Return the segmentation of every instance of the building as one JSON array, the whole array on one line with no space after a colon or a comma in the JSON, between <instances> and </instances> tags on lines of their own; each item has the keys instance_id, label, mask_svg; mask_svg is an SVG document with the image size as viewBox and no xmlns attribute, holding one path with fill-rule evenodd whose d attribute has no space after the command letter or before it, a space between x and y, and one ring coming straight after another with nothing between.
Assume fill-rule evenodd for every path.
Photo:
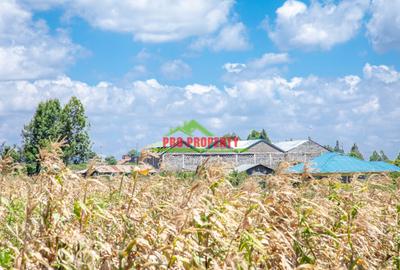
<instances>
[{"instance_id":1,"label":"building","mask_svg":"<svg viewBox=\"0 0 400 270\"><path fill-rule=\"evenodd\" d=\"M90 176L106 176L125 175L129 175L133 172L137 172L141 173L146 172L146 174L153 174L157 172L154 168L152 168L147 165L143 166L127 165L98 165L94 166L90 171ZM89 168L84 170L77 172L81 174L87 176Z\"/></svg>"},{"instance_id":2,"label":"building","mask_svg":"<svg viewBox=\"0 0 400 270\"><path fill-rule=\"evenodd\" d=\"M270 168L262 164L244 164L236 167L234 170L235 171L239 173L246 172L247 175L255 176L258 175L265 175L273 173L273 170Z\"/></svg>"},{"instance_id":3,"label":"building","mask_svg":"<svg viewBox=\"0 0 400 270\"><path fill-rule=\"evenodd\" d=\"M389 164L385 162L373 162L361 160L357 158L352 157L342 154L333 152L329 152L317 157L312 159L308 162L298 164L288 169L289 173L301 174L307 172L315 176L327 176L333 174L339 174L343 176L350 176L357 173L366 174L375 173L396 172L400 172L400 168L392 164Z\"/></svg>"},{"instance_id":4,"label":"building","mask_svg":"<svg viewBox=\"0 0 400 270\"><path fill-rule=\"evenodd\" d=\"M206 148L194 147L185 142L179 148L175 145L163 148L161 142L152 144L146 147L145 150L157 154L143 160L156 168L161 168L165 170L174 171L185 170L194 171L203 161L212 162L222 162L231 164L235 167L242 165L261 164L273 170L283 161L298 162L305 162L323 153L328 152L326 148L311 140L302 140L271 143L265 140L260 139L258 140L242 140L223 148L219 148L213 145Z\"/></svg>"},{"instance_id":5,"label":"building","mask_svg":"<svg viewBox=\"0 0 400 270\"><path fill-rule=\"evenodd\" d=\"M139 156L133 156L127 155L123 155L121 159L116 163L119 165L129 164L138 163Z\"/></svg>"},{"instance_id":6,"label":"building","mask_svg":"<svg viewBox=\"0 0 400 270\"><path fill-rule=\"evenodd\" d=\"M112 176L116 175L125 174L130 174L135 166L127 165L96 165L90 172L91 176L108 175ZM80 173L86 176L88 172L88 170L86 169L79 172Z\"/></svg>"},{"instance_id":7,"label":"building","mask_svg":"<svg viewBox=\"0 0 400 270\"><path fill-rule=\"evenodd\" d=\"M330 151L323 146L314 141L310 139L304 140L293 140L276 142L272 143L281 149L285 152L285 160L289 162L306 162L324 153L328 152Z\"/></svg>"},{"instance_id":8,"label":"building","mask_svg":"<svg viewBox=\"0 0 400 270\"><path fill-rule=\"evenodd\" d=\"M167 148L164 152L160 153L161 164L163 164L163 169L175 171L178 170L196 170L197 166L206 160L209 162L220 162L229 163L235 166L246 164L256 164L260 163L265 165L272 169L276 167L280 162L284 160L284 152L280 149L264 140L254 140L250 141L240 141L237 145L222 149L217 149L212 147L205 149L186 147L182 148L177 152L173 150L173 147Z\"/></svg>"}]
</instances>

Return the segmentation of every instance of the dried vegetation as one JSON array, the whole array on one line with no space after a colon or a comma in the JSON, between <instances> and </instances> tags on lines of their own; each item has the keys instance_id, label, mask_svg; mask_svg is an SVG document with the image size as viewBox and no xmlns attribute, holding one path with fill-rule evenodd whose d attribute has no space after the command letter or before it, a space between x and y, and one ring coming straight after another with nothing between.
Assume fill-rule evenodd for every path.
<instances>
[{"instance_id":1,"label":"dried vegetation","mask_svg":"<svg viewBox=\"0 0 400 270\"><path fill-rule=\"evenodd\" d=\"M148 176L135 173L128 177L98 178L85 178L78 176L65 167L59 157L59 145L55 144L50 148L40 152L42 172L34 177L12 175L12 163L9 159L0 161L1 180L0 199L0 265L6 269L236 269L400 269L400 199L399 188L393 180L385 176L375 176L366 181L354 181L350 184L343 184L334 177L318 180L307 180L281 175L263 177L264 185L259 184L260 178L249 178L238 187L233 187L220 167L200 167L195 176L184 179L171 175Z\"/></svg>"}]
</instances>

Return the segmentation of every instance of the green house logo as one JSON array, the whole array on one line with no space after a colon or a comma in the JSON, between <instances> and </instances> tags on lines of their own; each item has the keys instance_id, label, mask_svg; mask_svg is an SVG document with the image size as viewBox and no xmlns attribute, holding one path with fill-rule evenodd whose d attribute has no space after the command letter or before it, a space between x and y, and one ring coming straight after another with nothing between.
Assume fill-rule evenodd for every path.
<instances>
[{"instance_id":1,"label":"green house logo","mask_svg":"<svg viewBox=\"0 0 400 270\"><path fill-rule=\"evenodd\" d=\"M162 138L162 148L159 148L159 151L164 151L167 147L169 152L173 152L192 151L201 152L208 151L209 148L231 148L231 142L236 148L239 137L232 138L228 137L217 137L203 126L194 120L190 121L186 121L181 125L175 128L171 128L169 132ZM188 137L184 138L180 135L173 135L177 133L182 133ZM195 132L201 133L201 136L195 135Z\"/></svg>"},{"instance_id":2,"label":"green house logo","mask_svg":"<svg viewBox=\"0 0 400 270\"><path fill-rule=\"evenodd\" d=\"M177 127L169 129L171 130L164 136L170 136L178 132L181 132L188 136L192 137L194 132L197 131L198 131L205 136L212 137L210 136L214 136L213 133L212 133L203 126L196 121L194 120L190 120L192 121L186 121L183 123L184 124Z\"/></svg>"}]
</instances>

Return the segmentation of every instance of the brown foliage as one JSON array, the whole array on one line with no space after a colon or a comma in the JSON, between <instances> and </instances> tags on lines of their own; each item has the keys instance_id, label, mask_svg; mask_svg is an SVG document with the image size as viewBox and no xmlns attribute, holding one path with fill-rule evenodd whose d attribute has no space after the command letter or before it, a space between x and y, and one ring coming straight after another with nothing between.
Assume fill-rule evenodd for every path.
<instances>
[{"instance_id":1,"label":"brown foliage","mask_svg":"<svg viewBox=\"0 0 400 270\"><path fill-rule=\"evenodd\" d=\"M266 184L265 189L261 188L257 178L250 178L239 187L233 187L227 179L224 170L211 164L201 168L193 179L186 180L170 175L145 176L135 171L130 177L98 178L83 178L76 175L63 165L58 155L59 145L53 144L52 148L40 152L43 173L33 178L7 176L0 191L0 253L9 255L12 259L7 263L0 261L4 267L23 269L206 269L390 269L399 267L400 238L400 208L398 187L387 176L375 176L363 182L354 180L351 184L342 184L334 177L319 180L311 179L304 181L299 178L282 175L269 176L262 179Z\"/></svg>"}]
</instances>

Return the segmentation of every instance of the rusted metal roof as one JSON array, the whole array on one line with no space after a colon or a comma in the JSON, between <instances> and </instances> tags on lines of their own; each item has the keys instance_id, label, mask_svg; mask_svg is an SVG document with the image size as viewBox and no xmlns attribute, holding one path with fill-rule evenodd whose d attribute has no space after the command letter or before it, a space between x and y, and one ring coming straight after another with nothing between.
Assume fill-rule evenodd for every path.
<instances>
[{"instance_id":1,"label":"rusted metal roof","mask_svg":"<svg viewBox=\"0 0 400 270\"><path fill-rule=\"evenodd\" d=\"M133 170L134 166L130 165L99 165L95 167L95 171L99 173L113 173L117 174L122 173L129 173Z\"/></svg>"},{"instance_id":2,"label":"rusted metal roof","mask_svg":"<svg viewBox=\"0 0 400 270\"><path fill-rule=\"evenodd\" d=\"M151 173L156 173L157 171L152 167L148 165L139 165L141 166L135 165L98 165L94 167L94 172L101 174L128 174L132 172L132 171L136 171L140 172L146 170L147 170ZM79 171L79 173L84 174L88 171L86 170L81 170L83 171Z\"/></svg>"}]
</instances>

